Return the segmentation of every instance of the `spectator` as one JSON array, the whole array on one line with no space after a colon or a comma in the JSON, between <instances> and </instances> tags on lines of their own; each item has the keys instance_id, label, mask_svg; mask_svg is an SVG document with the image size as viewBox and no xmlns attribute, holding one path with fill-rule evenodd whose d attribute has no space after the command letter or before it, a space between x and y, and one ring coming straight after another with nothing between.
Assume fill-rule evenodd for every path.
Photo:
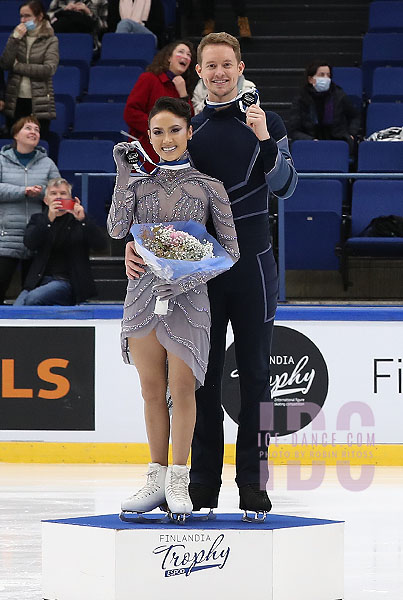
<instances>
[{"instance_id":1,"label":"spectator","mask_svg":"<svg viewBox=\"0 0 403 600\"><path fill-rule=\"evenodd\" d=\"M246 0L231 0L232 9L237 19L239 30L239 36L242 38L251 38L251 33L248 17L246 15ZM201 5L204 22L204 28L202 32L203 37L215 31L215 0L202 0Z\"/></svg>"},{"instance_id":2,"label":"spectator","mask_svg":"<svg viewBox=\"0 0 403 600\"><path fill-rule=\"evenodd\" d=\"M169 44L157 53L152 62L147 68L145 73L140 75L127 100L124 112L124 118L129 127L130 134L139 139L144 149L154 161L158 162L159 158L150 144L148 136L148 115L158 98L165 96L184 99L191 105L193 115L193 107L190 99L194 89L195 70L194 72L195 60L193 46L190 42L176 41Z\"/></svg>"},{"instance_id":3,"label":"spectator","mask_svg":"<svg viewBox=\"0 0 403 600\"><path fill-rule=\"evenodd\" d=\"M289 135L292 140L345 140L349 144L351 153L353 151L356 137L359 131L361 118L359 113L341 87L337 86L332 80L332 67L324 61L313 61L305 70L305 82L298 97L294 100L289 121Z\"/></svg>"},{"instance_id":4,"label":"spectator","mask_svg":"<svg viewBox=\"0 0 403 600\"><path fill-rule=\"evenodd\" d=\"M48 20L42 3L37 0L32 0L21 6L20 11L20 22L10 36L0 60L0 67L9 71L5 97L5 112L8 129L22 117L35 114L40 123L42 138L46 139L49 131L50 121L56 118L55 104L52 78L57 68L59 61L58 41Z\"/></svg>"},{"instance_id":5,"label":"spectator","mask_svg":"<svg viewBox=\"0 0 403 600\"><path fill-rule=\"evenodd\" d=\"M37 146L40 139L40 126L38 121L34 116L22 118L13 125L11 133L15 141L15 146L7 145L0 150L0 305L4 302L5 294L20 260L22 259L22 276L26 273L29 254L23 243L23 233L29 219L32 214L41 212L45 186L50 179L60 176L58 169L52 160L48 157L44 148Z\"/></svg>"},{"instance_id":6,"label":"spectator","mask_svg":"<svg viewBox=\"0 0 403 600\"><path fill-rule=\"evenodd\" d=\"M94 43L95 47L100 47L99 39L107 29L108 5L108 0L52 0L48 11L48 15L56 33L91 33L94 38Z\"/></svg>"},{"instance_id":7,"label":"spectator","mask_svg":"<svg viewBox=\"0 0 403 600\"><path fill-rule=\"evenodd\" d=\"M120 19L116 27L116 33L148 33L154 35L159 43L162 40L165 28L165 19L164 8L161 0L119 0L119 15Z\"/></svg>"},{"instance_id":8,"label":"spectator","mask_svg":"<svg viewBox=\"0 0 403 600\"><path fill-rule=\"evenodd\" d=\"M204 109L205 105L205 100L208 94L208 91L202 79L200 79L195 88L192 98L192 102L195 114L199 113ZM238 79L238 94L247 90L251 88L256 88L256 85L252 81L248 80L241 74ZM260 104L259 100L257 104Z\"/></svg>"},{"instance_id":9,"label":"spectator","mask_svg":"<svg viewBox=\"0 0 403 600\"><path fill-rule=\"evenodd\" d=\"M106 247L106 235L87 216L78 198L71 199L71 186L64 178L55 178L48 182L44 201L48 208L46 212L32 215L24 236L24 244L35 253L21 292L15 302L14 306L29 305L72 305L82 302L96 294L96 290L91 271L89 257L89 249L101 250Z\"/></svg>"}]
</instances>

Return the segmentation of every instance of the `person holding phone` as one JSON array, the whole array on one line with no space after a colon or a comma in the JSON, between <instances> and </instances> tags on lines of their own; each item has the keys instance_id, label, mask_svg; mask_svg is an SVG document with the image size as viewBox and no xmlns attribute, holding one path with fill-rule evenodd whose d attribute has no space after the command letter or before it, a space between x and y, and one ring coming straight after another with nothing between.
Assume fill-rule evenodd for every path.
<instances>
[{"instance_id":1,"label":"person holding phone","mask_svg":"<svg viewBox=\"0 0 403 600\"><path fill-rule=\"evenodd\" d=\"M32 214L41 212L45 188L49 180L60 176L57 166L48 156L45 149L39 145L41 132L39 122L33 115L19 119L13 126L11 132L13 143L4 145L0 151L0 305L3 304L5 296L15 272L20 265L23 282L28 269L30 254L24 245L23 240L24 231Z\"/></svg>"},{"instance_id":2,"label":"person holding phone","mask_svg":"<svg viewBox=\"0 0 403 600\"><path fill-rule=\"evenodd\" d=\"M24 244L35 254L23 286L24 288L15 301L14 306L29 305L72 305L82 302L96 294L95 286L90 269L89 249L102 250L106 247L106 236L100 228L88 218L78 197L71 198L71 185L64 179L59 177L48 181L44 201L48 208L46 212L33 215L27 227L24 237Z\"/></svg>"}]
</instances>

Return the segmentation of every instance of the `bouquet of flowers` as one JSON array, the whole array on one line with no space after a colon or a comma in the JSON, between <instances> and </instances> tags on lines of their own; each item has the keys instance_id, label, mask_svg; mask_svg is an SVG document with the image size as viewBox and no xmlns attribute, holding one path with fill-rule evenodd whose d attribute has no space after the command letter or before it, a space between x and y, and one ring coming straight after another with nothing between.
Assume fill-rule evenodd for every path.
<instances>
[{"instance_id":1,"label":"bouquet of flowers","mask_svg":"<svg viewBox=\"0 0 403 600\"><path fill-rule=\"evenodd\" d=\"M208 234L204 226L200 223L191 220L174 222L133 224L131 230L135 243L136 251L143 259L146 264L155 275L166 282L178 282L191 275L202 272L209 272L214 276L229 269L233 264L233 260L215 238ZM168 304L167 300L162 301L157 298L155 314L167 314Z\"/></svg>"}]
</instances>

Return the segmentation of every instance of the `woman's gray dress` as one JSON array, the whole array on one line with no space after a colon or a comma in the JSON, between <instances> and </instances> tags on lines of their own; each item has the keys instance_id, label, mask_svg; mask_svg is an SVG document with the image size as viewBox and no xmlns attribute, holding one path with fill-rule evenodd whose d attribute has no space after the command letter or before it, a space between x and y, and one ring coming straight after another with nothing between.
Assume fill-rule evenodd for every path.
<instances>
[{"instance_id":1,"label":"woman's gray dress","mask_svg":"<svg viewBox=\"0 0 403 600\"><path fill-rule=\"evenodd\" d=\"M108 220L108 231L113 238L123 238L129 231L132 223L151 223L193 220L205 224L210 213L217 233L217 239L235 261L239 258L237 239L229 200L222 183L212 177L202 174L188 164L174 169L160 167L150 176L141 176L130 177L130 166L115 153L118 172ZM203 385L209 354L210 309L206 281L215 275L197 274L186 278L181 285L183 292L169 301L168 315L154 315L155 299L152 286L162 282L146 267L145 272L139 279L129 280L124 306L121 334L122 353L125 362L132 363L127 341L129 337L139 338L147 335L155 328L158 340L165 349L179 357L191 368L196 379L196 387Z\"/></svg>"}]
</instances>

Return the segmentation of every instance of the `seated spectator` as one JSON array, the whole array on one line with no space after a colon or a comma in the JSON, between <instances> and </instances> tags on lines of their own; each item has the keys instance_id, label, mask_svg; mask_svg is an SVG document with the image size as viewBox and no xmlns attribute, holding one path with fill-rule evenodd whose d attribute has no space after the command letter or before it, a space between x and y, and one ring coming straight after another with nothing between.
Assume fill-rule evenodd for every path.
<instances>
[{"instance_id":1,"label":"seated spectator","mask_svg":"<svg viewBox=\"0 0 403 600\"><path fill-rule=\"evenodd\" d=\"M94 37L95 45L99 46L99 38L107 28L108 0L52 0L48 12L49 18L56 33L91 33Z\"/></svg>"},{"instance_id":2,"label":"seated spectator","mask_svg":"<svg viewBox=\"0 0 403 600\"><path fill-rule=\"evenodd\" d=\"M37 0L31 0L20 6L20 22L11 34L0 59L0 67L8 71L8 77L5 95L5 113L8 129L11 130L12 125L21 118L34 114L40 122L42 138L47 139L51 120L56 118L56 113L52 77L56 71L59 61L58 41L50 24L42 3Z\"/></svg>"},{"instance_id":3,"label":"seated spectator","mask_svg":"<svg viewBox=\"0 0 403 600\"><path fill-rule=\"evenodd\" d=\"M48 208L46 212L33 215L26 229L23 243L35 253L21 292L15 302L14 306L29 305L72 305L82 302L96 294L96 290L91 271L89 257L89 249L100 250L106 248L106 237L100 228L88 218L78 198L71 199L71 186L65 179L55 178L48 182L44 201Z\"/></svg>"},{"instance_id":4,"label":"seated spectator","mask_svg":"<svg viewBox=\"0 0 403 600\"><path fill-rule=\"evenodd\" d=\"M161 0L115 0L118 5L118 21L115 28L117 33L148 33L155 36L159 45L163 37L165 26L165 17L164 8ZM109 6L112 4L109 0Z\"/></svg>"},{"instance_id":5,"label":"seated spectator","mask_svg":"<svg viewBox=\"0 0 403 600\"><path fill-rule=\"evenodd\" d=\"M192 102L195 114L199 113L204 109L205 105L205 100L207 96L208 91L202 79L200 79L195 88L192 98ZM245 79L244 75L240 75L238 79L238 94L247 90L251 88L256 88L256 85L252 81Z\"/></svg>"},{"instance_id":6,"label":"seated spectator","mask_svg":"<svg viewBox=\"0 0 403 600\"><path fill-rule=\"evenodd\" d=\"M148 134L148 115L158 98L165 96L184 99L189 103L194 115L191 97L194 89L195 75L195 58L193 46L190 42L175 41L166 46L156 54L151 64L146 68L146 72L141 74L135 84L127 100L124 112L124 118L129 127L130 134L139 139L143 147L153 161L158 162L159 158L150 144Z\"/></svg>"},{"instance_id":7,"label":"seated spectator","mask_svg":"<svg viewBox=\"0 0 403 600\"><path fill-rule=\"evenodd\" d=\"M294 100L288 124L289 135L292 140L344 140L350 145L350 151L354 150L354 144L360 128L361 118L360 114L353 105L344 91L332 81L332 67L324 61L315 61L306 68L305 75L305 83L298 97Z\"/></svg>"},{"instance_id":8,"label":"seated spectator","mask_svg":"<svg viewBox=\"0 0 403 600\"><path fill-rule=\"evenodd\" d=\"M57 166L47 155L46 150L38 145L40 138L40 127L39 122L33 115L22 118L13 125L11 132L14 141L13 145L4 145L0 152L0 304L3 304L6 292L20 261L22 261L22 278L30 265L28 261L30 254L23 242L24 231L31 214L42 212L42 202L45 188L49 180L60 176Z\"/></svg>"}]
</instances>

